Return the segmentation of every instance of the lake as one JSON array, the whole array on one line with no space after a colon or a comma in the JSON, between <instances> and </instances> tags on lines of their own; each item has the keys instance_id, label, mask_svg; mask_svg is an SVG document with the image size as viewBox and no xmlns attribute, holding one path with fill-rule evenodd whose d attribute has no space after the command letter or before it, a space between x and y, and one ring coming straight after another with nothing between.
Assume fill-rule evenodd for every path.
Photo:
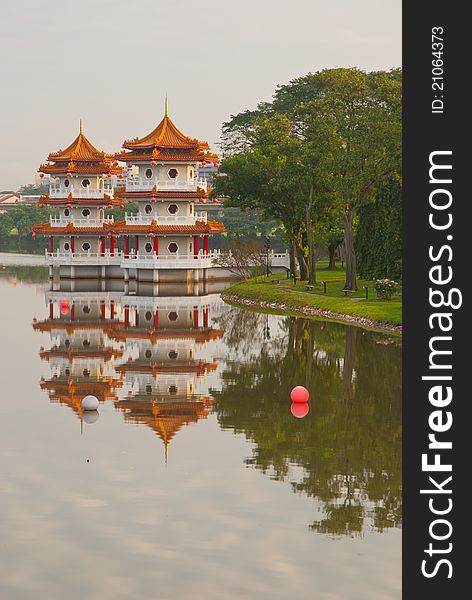
<instances>
[{"instance_id":1,"label":"lake","mask_svg":"<svg viewBox=\"0 0 472 600\"><path fill-rule=\"evenodd\" d=\"M401 338L342 324L252 312L228 306L221 300L218 289L166 287L122 290L118 282L49 285L45 269L7 266L0 273L2 351L0 419L0 497L1 501L0 598L17 599L233 599L383 600L401 598ZM290 390L297 384L310 389L309 412L301 419L291 413ZM98 412L88 413L80 408L83 396L92 393L101 401Z\"/></svg>"}]
</instances>

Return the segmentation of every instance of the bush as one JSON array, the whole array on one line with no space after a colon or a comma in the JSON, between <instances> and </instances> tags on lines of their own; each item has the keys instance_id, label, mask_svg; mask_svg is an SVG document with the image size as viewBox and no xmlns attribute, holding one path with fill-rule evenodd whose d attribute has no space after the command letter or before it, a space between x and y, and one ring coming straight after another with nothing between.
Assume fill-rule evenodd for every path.
<instances>
[{"instance_id":1,"label":"bush","mask_svg":"<svg viewBox=\"0 0 472 600\"><path fill-rule=\"evenodd\" d=\"M390 300L398 285L394 280L386 279L380 279L376 281L374 286L376 292L379 299L384 300Z\"/></svg>"}]
</instances>

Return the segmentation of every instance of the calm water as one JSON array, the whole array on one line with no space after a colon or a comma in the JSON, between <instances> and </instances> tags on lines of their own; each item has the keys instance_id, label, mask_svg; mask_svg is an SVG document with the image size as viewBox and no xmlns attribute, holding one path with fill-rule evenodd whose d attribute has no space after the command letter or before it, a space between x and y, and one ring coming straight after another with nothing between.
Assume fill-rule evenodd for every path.
<instances>
[{"instance_id":1,"label":"calm water","mask_svg":"<svg viewBox=\"0 0 472 600\"><path fill-rule=\"evenodd\" d=\"M50 291L41 270L7 269L0 272L1 324L2 334L0 424L0 597L7 599L206 599L264 599L377 600L401 598L401 349L399 339L343 325L241 311L224 304L215 290L176 290L156 290L92 291L84 285L73 291ZM311 392L310 412L301 420L290 414L289 392L296 383L308 386ZM98 415L81 414L80 400L88 392L100 398Z\"/></svg>"}]
</instances>

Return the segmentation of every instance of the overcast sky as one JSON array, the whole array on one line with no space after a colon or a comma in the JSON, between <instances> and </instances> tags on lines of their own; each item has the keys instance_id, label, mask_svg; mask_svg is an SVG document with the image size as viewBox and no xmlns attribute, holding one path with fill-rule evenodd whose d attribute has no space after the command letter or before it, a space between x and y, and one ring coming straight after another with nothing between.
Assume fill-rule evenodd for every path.
<instances>
[{"instance_id":1,"label":"overcast sky","mask_svg":"<svg viewBox=\"0 0 472 600\"><path fill-rule=\"evenodd\" d=\"M84 122L84 131L96 146L108 152L119 150L123 140L148 133L163 116L165 92L169 94L169 112L177 126L187 134L214 143L219 141L222 123L230 116L270 98L277 84L322 68L341 66L356 66L367 70L386 69L401 65L401 0L208 0L199 3L188 0L17 0L2 3L0 49L0 136L0 190L13 189L33 181L36 170L50 152L66 147L77 134L80 117Z\"/></svg>"}]
</instances>

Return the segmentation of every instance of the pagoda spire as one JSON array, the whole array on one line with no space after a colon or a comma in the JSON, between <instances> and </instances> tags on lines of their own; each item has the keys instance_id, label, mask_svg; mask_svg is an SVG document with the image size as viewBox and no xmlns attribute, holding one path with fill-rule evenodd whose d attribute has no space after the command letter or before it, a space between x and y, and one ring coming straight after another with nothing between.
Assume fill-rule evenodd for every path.
<instances>
[{"instance_id":1,"label":"pagoda spire","mask_svg":"<svg viewBox=\"0 0 472 600\"><path fill-rule=\"evenodd\" d=\"M165 104L165 117L168 117L168 96L166 93Z\"/></svg>"},{"instance_id":2,"label":"pagoda spire","mask_svg":"<svg viewBox=\"0 0 472 600\"><path fill-rule=\"evenodd\" d=\"M81 135L83 132L82 122L82 118L80 118L79 123L79 131Z\"/></svg>"}]
</instances>

